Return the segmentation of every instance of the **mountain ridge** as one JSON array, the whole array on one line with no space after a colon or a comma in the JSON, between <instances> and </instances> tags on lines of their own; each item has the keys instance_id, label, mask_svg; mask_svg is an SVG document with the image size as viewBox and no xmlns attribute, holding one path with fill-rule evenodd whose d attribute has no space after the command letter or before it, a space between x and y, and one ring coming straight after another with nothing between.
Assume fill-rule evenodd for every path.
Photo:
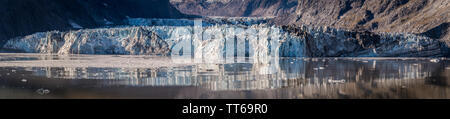
<instances>
[{"instance_id":1,"label":"mountain ridge","mask_svg":"<svg viewBox=\"0 0 450 119\"><path fill-rule=\"evenodd\" d=\"M406 33L421 34L430 37L445 40L450 46L450 35L448 25L450 22L450 1L446 0L197 0L170 0L175 7L185 14L192 14L204 16L251 16L255 17L276 16L270 23L280 25L293 25L326 26L341 29L364 31L366 30L374 32L388 32L393 33L397 32ZM257 9L253 6L259 6ZM293 3L296 6L292 7ZM285 5L278 4L285 3Z\"/></svg>"},{"instance_id":2,"label":"mountain ridge","mask_svg":"<svg viewBox=\"0 0 450 119\"><path fill-rule=\"evenodd\" d=\"M185 18L194 17L196 16L182 14L167 1L163 0L2 0L0 3L0 12L2 15L0 18L0 46L8 40L15 37L29 35L33 33L55 30L68 30L86 28L94 28L127 24L124 20L128 17L151 18Z\"/></svg>"}]
</instances>

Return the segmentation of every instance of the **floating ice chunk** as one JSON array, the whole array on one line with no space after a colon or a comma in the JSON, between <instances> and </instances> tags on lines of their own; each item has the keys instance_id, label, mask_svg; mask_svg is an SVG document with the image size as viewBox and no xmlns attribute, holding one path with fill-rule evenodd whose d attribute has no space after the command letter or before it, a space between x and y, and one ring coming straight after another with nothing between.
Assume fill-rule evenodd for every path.
<instances>
[{"instance_id":1,"label":"floating ice chunk","mask_svg":"<svg viewBox=\"0 0 450 119\"><path fill-rule=\"evenodd\" d=\"M40 94L41 95L45 95L50 93L50 90L48 89L41 88L37 90L36 89L36 93Z\"/></svg>"},{"instance_id":2,"label":"floating ice chunk","mask_svg":"<svg viewBox=\"0 0 450 119\"><path fill-rule=\"evenodd\" d=\"M345 80L344 79L338 80L329 79L328 82L329 83L345 83Z\"/></svg>"},{"instance_id":3,"label":"floating ice chunk","mask_svg":"<svg viewBox=\"0 0 450 119\"><path fill-rule=\"evenodd\" d=\"M431 59L430 62L437 63L441 60L438 59Z\"/></svg>"},{"instance_id":4,"label":"floating ice chunk","mask_svg":"<svg viewBox=\"0 0 450 119\"><path fill-rule=\"evenodd\" d=\"M27 80L26 79L22 79L21 82L27 82Z\"/></svg>"},{"instance_id":5,"label":"floating ice chunk","mask_svg":"<svg viewBox=\"0 0 450 119\"><path fill-rule=\"evenodd\" d=\"M326 69L323 67L319 67L320 70Z\"/></svg>"}]
</instances>

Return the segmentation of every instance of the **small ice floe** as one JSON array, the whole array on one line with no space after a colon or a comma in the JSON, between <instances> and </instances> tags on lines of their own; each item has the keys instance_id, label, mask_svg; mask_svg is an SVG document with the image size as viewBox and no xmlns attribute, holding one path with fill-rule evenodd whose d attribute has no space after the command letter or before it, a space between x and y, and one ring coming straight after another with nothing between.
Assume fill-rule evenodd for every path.
<instances>
[{"instance_id":1,"label":"small ice floe","mask_svg":"<svg viewBox=\"0 0 450 119\"><path fill-rule=\"evenodd\" d=\"M313 70L322 70L326 68L323 67L319 67L317 68L313 68Z\"/></svg>"},{"instance_id":2,"label":"small ice floe","mask_svg":"<svg viewBox=\"0 0 450 119\"><path fill-rule=\"evenodd\" d=\"M15 73L17 71L15 70L11 70L11 72Z\"/></svg>"},{"instance_id":3,"label":"small ice floe","mask_svg":"<svg viewBox=\"0 0 450 119\"><path fill-rule=\"evenodd\" d=\"M303 61L307 62L311 59L308 58L303 58Z\"/></svg>"},{"instance_id":4,"label":"small ice floe","mask_svg":"<svg viewBox=\"0 0 450 119\"><path fill-rule=\"evenodd\" d=\"M370 61L361 61L364 63L368 63Z\"/></svg>"},{"instance_id":5,"label":"small ice floe","mask_svg":"<svg viewBox=\"0 0 450 119\"><path fill-rule=\"evenodd\" d=\"M329 83L345 83L345 80L344 79L338 80L329 79L328 82Z\"/></svg>"},{"instance_id":6,"label":"small ice floe","mask_svg":"<svg viewBox=\"0 0 450 119\"><path fill-rule=\"evenodd\" d=\"M292 64L294 64L294 62L289 62Z\"/></svg>"},{"instance_id":7,"label":"small ice floe","mask_svg":"<svg viewBox=\"0 0 450 119\"><path fill-rule=\"evenodd\" d=\"M26 79L22 79L21 82L25 82L24 83L28 81Z\"/></svg>"},{"instance_id":8,"label":"small ice floe","mask_svg":"<svg viewBox=\"0 0 450 119\"><path fill-rule=\"evenodd\" d=\"M438 59L431 59L430 62L437 63L441 60Z\"/></svg>"},{"instance_id":9,"label":"small ice floe","mask_svg":"<svg viewBox=\"0 0 450 119\"><path fill-rule=\"evenodd\" d=\"M36 93L40 94L41 95L45 95L50 93L50 90L48 89L41 88L37 90L36 89Z\"/></svg>"}]
</instances>

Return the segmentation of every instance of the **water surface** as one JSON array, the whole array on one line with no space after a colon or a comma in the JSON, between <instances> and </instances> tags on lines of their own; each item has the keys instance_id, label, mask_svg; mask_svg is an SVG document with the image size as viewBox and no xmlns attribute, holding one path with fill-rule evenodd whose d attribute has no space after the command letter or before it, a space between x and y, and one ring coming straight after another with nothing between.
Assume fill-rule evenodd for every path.
<instances>
[{"instance_id":1,"label":"water surface","mask_svg":"<svg viewBox=\"0 0 450 119\"><path fill-rule=\"evenodd\" d=\"M126 98L186 98L203 99L218 98L233 99L237 98L252 99L268 99L316 98L325 99L362 98L366 99L379 98L417 98L421 99L436 98L450 99L450 69L449 60L444 58L277 58L261 59L247 58L225 59L221 61L205 63L197 62L193 59L182 59L170 57L156 56L92 55L72 55L66 56L43 54L32 54L4 53L0 56L0 98Z\"/></svg>"}]
</instances>

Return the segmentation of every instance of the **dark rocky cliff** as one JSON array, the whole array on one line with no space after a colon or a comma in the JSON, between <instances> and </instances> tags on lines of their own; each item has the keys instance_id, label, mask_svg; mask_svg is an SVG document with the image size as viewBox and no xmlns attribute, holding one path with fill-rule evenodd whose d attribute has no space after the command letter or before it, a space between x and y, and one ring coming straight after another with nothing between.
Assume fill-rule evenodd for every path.
<instances>
[{"instance_id":1,"label":"dark rocky cliff","mask_svg":"<svg viewBox=\"0 0 450 119\"><path fill-rule=\"evenodd\" d=\"M181 13L170 4L168 0L1 0L0 3L0 27L0 46L8 40L14 37L29 35L36 32L42 32L54 30L66 30L84 28L91 28L102 27L106 25L120 25L127 22L122 21L128 17L151 18L172 18L191 17Z\"/></svg>"}]
</instances>

